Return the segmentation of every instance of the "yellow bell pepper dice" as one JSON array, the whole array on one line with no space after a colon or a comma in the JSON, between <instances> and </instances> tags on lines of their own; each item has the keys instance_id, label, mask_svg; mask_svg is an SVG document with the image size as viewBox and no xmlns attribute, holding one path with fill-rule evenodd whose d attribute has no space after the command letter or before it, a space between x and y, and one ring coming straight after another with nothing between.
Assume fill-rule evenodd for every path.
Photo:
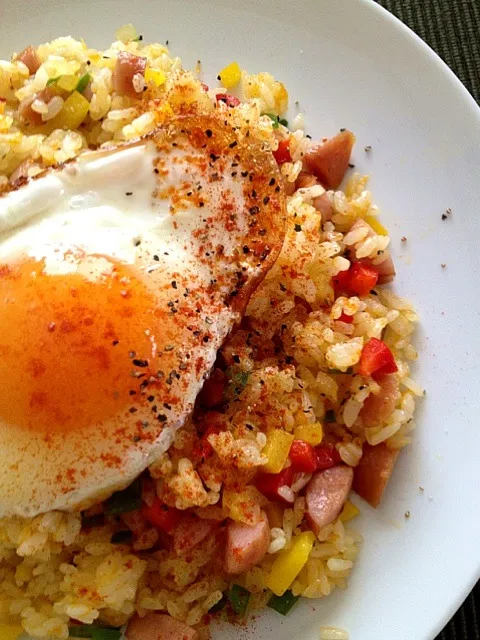
<instances>
[{"instance_id":1,"label":"yellow bell pepper dice","mask_svg":"<svg viewBox=\"0 0 480 640\"><path fill-rule=\"evenodd\" d=\"M149 68L147 68L145 72L145 82L153 82L157 86L162 86L166 81L166 77L165 73L161 70Z\"/></svg>"},{"instance_id":2,"label":"yellow bell pepper dice","mask_svg":"<svg viewBox=\"0 0 480 640\"><path fill-rule=\"evenodd\" d=\"M52 120L55 128L76 129L84 120L89 110L90 104L88 100L81 94L77 91L73 91L65 101L62 108L57 116Z\"/></svg>"},{"instance_id":3,"label":"yellow bell pepper dice","mask_svg":"<svg viewBox=\"0 0 480 640\"><path fill-rule=\"evenodd\" d=\"M237 85L241 78L241 71L239 66L237 62L233 62L226 66L219 74L220 80L225 88L230 89Z\"/></svg>"},{"instance_id":4,"label":"yellow bell pepper dice","mask_svg":"<svg viewBox=\"0 0 480 640\"><path fill-rule=\"evenodd\" d=\"M282 469L288 457L291 445L294 439L293 435L286 432L281 429L273 429L267 433L267 442L262 451L262 455L266 456L269 460L263 466L263 470L268 473L279 473Z\"/></svg>"},{"instance_id":5,"label":"yellow bell pepper dice","mask_svg":"<svg viewBox=\"0 0 480 640\"><path fill-rule=\"evenodd\" d=\"M59 78L57 82L57 86L65 91L73 91L77 86L79 79L76 75L64 75Z\"/></svg>"},{"instance_id":6,"label":"yellow bell pepper dice","mask_svg":"<svg viewBox=\"0 0 480 640\"><path fill-rule=\"evenodd\" d=\"M313 532L305 532L293 537L290 548L280 554L275 561L267 578L266 585L275 595L282 596L291 585L306 563L314 544L316 538Z\"/></svg>"},{"instance_id":7,"label":"yellow bell pepper dice","mask_svg":"<svg viewBox=\"0 0 480 640\"><path fill-rule=\"evenodd\" d=\"M16 625L4 625L0 624L0 638L3 640L17 640L24 630L20 626Z\"/></svg>"},{"instance_id":8,"label":"yellow bell pepper dice","mask_svg":"<svg viewBox=\"0 0 480 640\"><path fill-rule=\"evenodd\" d=\"M321 444L323 437L323 429L321 423L318 422L313 424L303 424L297 425L294 429L294 435L295 439L302 440L314 446Z\"/></svg>"},{"instance_id":9,"label":"yellow bell pepper dice","mask_svg":"<svg viewBox=\"0 0 480 640\"><path fill-rule=\"evenodd\" d=\"M377 216L367 215L364 220L368 224L372 227L373 231L379 235L387 236L388 232L386 228L379 222Z\"/></svg>"},{"instance_id":10,"label":"yellow bell pepper dice","mask_svg":"<svg viewBox=\"0 0 480 640\"><path fill-rule=\"evenodd\" d=\"M342 511L339 516L339 520L343 522L347 522L359 515L360 511L353 503L347 500Z\"/></svg>"}]
</instances>

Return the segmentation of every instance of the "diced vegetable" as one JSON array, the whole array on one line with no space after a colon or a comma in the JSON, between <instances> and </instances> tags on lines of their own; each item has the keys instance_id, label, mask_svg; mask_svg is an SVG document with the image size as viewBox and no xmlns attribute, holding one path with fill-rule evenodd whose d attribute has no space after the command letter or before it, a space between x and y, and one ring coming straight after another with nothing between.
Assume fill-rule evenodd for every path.
<instances>
[{"instance_id":1,"label":"diced vegetable","mask_svg":"<svg viewBox=\"0 0 480 640\"><path fill-rule=\"evenodd\" d=\"M91 76L88 72L79 79L77 85L76 84L76 89L79 93L83 93L87 86L91 80Z\"/></svg>"},{"instance_id":2,"label":"diced vegetable","mask_svg":"<svg viewBox=\"0 0 480 640\"><path fill-rule=\"evenodd\" d=\"M76 129L83 121L88 113L90 105L89 101L80 93L77 91L73 91L65 101L61 110L57 116L52 121L55 128L72 129Z\"/></svg>"},{"instance_id":3,"label":"diced vegetable","mask_svg":"<svg viewBox=\"0 0 480 640\"><path fill-rule=\"evenodd\" d=\"M298 600L299 600L300 596L294 596L290 590L288 590L281 596L273 595L270 599L268 603L268 607L273 609L282 615L286 616Z\"/></svg>"},{"instance_id":4,"label":"diced vegetable","mask_svg":"<svg viewBox=\"0 0 480 640\"><path fill-rule=\"evenodd\" d=\"M292 160L289 148L290 144L290 139L280 140L279 142L277 150L272 152L274 157L276 161L279 165Z\"/></svg>"},{"instance_id":5,"label":"diced vegetable","mask_svg":"<svg viewBox=\"0 0 480 640\"><path fill-rule=\"evenodd\" d=\"M388 236L388 230L379 222L377 216L367 215L364 219L365 222L370 225L370 226L376 234L381 235Z\"/></svg>"},{"instance_id":6,"label":"diced vegetable","mask_svg":"<svg viewBox=\"0 0 480 640\"><path fill-rule=\"evenodd\" d=\"M299 440L303 440L314 446L318 445L322 442L323 436L323 429L321 423L317 422L312 424L299 425L295 426L294 431L294 437Z\"/></svg>"},{"instance_id":7,"label":"diced vegetable","mask_svg":"<svg viewBox=\"0 0 480 640\"><path fill-rule=\"evenodd\" d=\"M294 440L290 449L289 456L294 470L312 474L317 468L316 452L313 446L304 440Z\"/></svg>"},{"instance_id":8,"label":"diced vegetable","mask_svg":"<svg viewBox=\"0 0 480 640\"><path fill-rule=\"evenodd\" d=\"M340 317L339 316L338 321L343 322L347 324L349 324L353 323L353 316L351 315L347 315L346 313L342 313Z\"/></svg>"},{"instance_id":9,"label":"diced vegetable","mask_svg":"<svg viewBox=\"0 0 480 640\"><path fill-rule=\"evenodd\" d=\"M347 500L344 506L342 511L339 516L339 520L343 522L347 522L351 520L359 515L360 511L351 501Z\"/></svg>"},{"instance_id":10,"label":"diced vegetable","mask_svg":"<svg viewBox=\"0 0 480 640\"><path fill-rule=\"evenodd\" d=\"M147 68L145 72L145 81L154 83L157 86L162 86L166 81L166 74L162 70Z\"/></svg>"},{"instance_id":11,"label":"diced vegetable","mask_svg":"<svg viewBox=\"0 0 480 640\"><path fill-rule=\"evenodd\" d=\"M254 524L258 519L260 515L260 504L262 497L256 488L250 485L241 490L237 489L224 489L222 497L222 506L224 510L228 515L233 520L247 524Z\"/></svg>"},{"instance_id":12,"label":"diced vegetable","mask_svg":"<svg viewBox=\"0 0 480 640\"><path fill-rule=\"evenodd\" d=\"M224 399L231 401L238 397L246 387L250 375L248 371L243 370L238 367L229 367L225 373L229 384L224 392Z\"/></svg>"},{"instance_id":13,"label":"diced vegetable","mask_svg":"<svg viewBox=\"0 0 480 640\"><path fill-rule=\"evenodd\" d=\"M278 129L279 125L280 124L281 124L286 127L288 127L288 121L285 119L279 117L279 116L272 113L263 113L262 115L269 117L272 121L273 130L274 129Z\"/></svg>"},{"instance_id":14,"label":"diced vegetable","mask_svg":"<svg viewBox=\"0 0 480 640\"><path fill-rule=\"evenodd\" d=\"M123 544L130 543L132 540L133 535L131 531L127 530L123 530L125 531L121 531L115 532L111 537L111 541L110 539L111 544Z\"/></svg>"},{"instance_id":15,"label":"diced vegetable","mask_svg":"<svg viewBox=\"0 0 480 640\"><path fill-rule=\"evenodd\" d=\"M0 624L0 637L3 640L16 640L24 632L23 628L17 625L4 625Z\"/></svg>"},{"instance_id":16,"label":"diced vegetable","mask_svg":"<svg viewBox=\"0 0 480 640\"><path fill-rule=\"evenodd\" d=\"M137 40L138 36L137 30L135 28L131 23L129 23L118 28L115 33L116 40L123 42L125 44L129 43L129 42Z\"/></svg>"},{"instance_id":17,"label":"diced vegetable","mask_svg":"<svg viewBox=\"0 0 480 640\"><path fill-rule=\"evenodd\" d=\"M49 79L46 84L46 87L49 87L57 83L60 78L60 76L56 76L58 77L49 78Z\"/></svg>"},{"instance_id":18,"label":"diced vegetable","mask_svg":"<svg viewBox=\"0 0 480 640\"><path fill-rule=\"evenodd\" d=\"M360 359L359 371L360 375L368 377L368 376L377 375L388 373L395 373L398 369L393 354L384 342L375 338L371 338L363 348Z\"/></svg>"},{"instance_id":19,"label":"diced vegetable","mask_svg":"<svg viewBox=\"0 0 480 640\"><path fill-rule=\"evenodd\" d=\"M228 595L228 599L234 612L239 616L243 616L245 614L250 598L250 593L246 589L239 585L233 584L230 589Z\"/></svg>"},{"instance_id":20,"label":"diced vegetable","mask_svg":"<svg viewBox=\"0 0 480 640\"><path fill-rule=\"evenodd\" d=\"M306 563L316 538L312 531L308 531L300 534L293 537L289 549L281 553L275 561L267 578L266 585L276 596L282 596L291 585Z\"/></svg>"},{"instance_id":21,"label":"diced vegetable","mask_svg":"<svg viewBox=\"0 0 480 640\"><path fill-rule=\"evenodd\" d=\"M208 437L213 434L219 434L223 429L218 425L209 425L205 431L198 444L194 448L192 452L193 457L203 459L207 458L213 454L213 448L208 440Z\"/></svg>"},{"instance_id":22,"label":"diced vegetable","mask_svg":"<svg viewBox=\"0 0 480 640\"><path fill-rule=\"evenodd\" d=\"M294 436L280 429L273 429L267 433L267 442L262 451L262 455L267 457L268 461L263 466L263 470L269 473L275 474L280 472L284 466L289 454L290 448L294 438Z\"/></svg>"},{"instance_id":23,"label":"diced vegetable","mask_svg":"<svg viewBox=\"0 0 480 640\"><path fill-rule=\"evenodd\" d=\"M69 627L69 637L78 638L92 638L92 640L119 640L122 635L121 631L117 628L112 627L105 625L92 624L90 625L78 625Z\"/></svg>"},{"instance_id":24,"label":"diced vegetable","mask_svg":"<svg viewBox=\"0 0 480 640\"><path fill-rule=\"evenodd\" d=\"M149 521L152 526L170 535L180 522L182 515L181 511L180 511L174 507L170 507L164 504L157 496L150 507L144 503L141 509L141 513L144 518Z\"/></svg>"},{"instance_id":25,"label":"diced vegetable","mask_svg":"<svg viewBox=\"0 0 480 640\"><path fill-rule=\"evenodd\" d=\"M219 102L223 102L229 107L235 107L239 105L240 104L240 100L234 96L230 94L222 93L218 93L220 94L216 94L216 101Z\"/></svg>"},{"instance_id":26,"label":"diced vegetable","mask_svg":"<svg viewBox=\"0 0 480 640\"><path fill-rule=\"evenodd\" d=\"M316 453L317 465L317 470L322 471L330 468L336 465L341 463L341 459L340 455L332 443L325 443L315 448Z\"/></svg>"},{"instance_id":27,"label":"diced vegetable","mask_svg":"<svg viewBox=\"0 0 480 640\"><path fill-rule=\"evenodd\" d=\"M291 499L284 496L282 491L280 491L282 487L291 487L294 473L291 466L277 474L263 473L258 474L255 479L255 485L260 492L270 500L290 504L293 502L293 498Z\"/></svg>"},{"instance_id":28,"label":"diced vegetable","mask_svg":"<svg viewBox=\"0 0 480 640\"><path fill-rule=\"evenodd\" d=\"M269 113L265 113L261 115L263 115L267 116L271 119L273 124L272 125L274 129L278 129L279 125L279 119L277 115Z\"/></svg>"},{"instance_id":29,"label":"diced vegetable","mask_svg":"<svg viewBox=\"0 0 480 640\"><path fill-rule=\"evenodd\" d=\"M68 92L72 91L76 89L79 81L76 75L70 74L72 75L64 75L58 78L57 82L57 86L61 89Z\"/></svg>"},{"instance_id":30,"label":"diced vegetable","mask_svg":"<svg viewBox=\"0 0 480 640\"><path fill-rule=\"evenodd\" d=\"M140 508L142 504L141 489L142 491L140 478L137 478L134 482L125 489L114 493L105 503L105 513L111 515L133 511L134 511Z\"/></svg>"},{"instance_id":31,"label":"diced vegetable","mask_svg":"<svg viewBox=\"0 0 480 640\"><path fill-rule=\"evenodd\" d=\"M219 78L225 88L230 89L237 85L241 78L241 70L237 62L232 62L223 69L219 74Z\"/></svg>"},{"instance_id":32,"label":"diced vegetable","mask_svg":"<svg viewBox=\"0 0 480 640\"><path fill-rule=\"evenodd\" d=\"M349 283L348 281L349 291L360 296L365 296L376 286L378 279L378 271L372 266L359 262L355 262L349 270Z\"/></svg>"}]
</instances>

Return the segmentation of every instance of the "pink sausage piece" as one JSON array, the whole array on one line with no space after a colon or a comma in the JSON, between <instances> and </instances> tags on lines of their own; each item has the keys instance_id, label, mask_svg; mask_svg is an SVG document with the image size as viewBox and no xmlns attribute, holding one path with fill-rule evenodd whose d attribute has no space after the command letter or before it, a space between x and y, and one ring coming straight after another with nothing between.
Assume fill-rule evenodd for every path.
<instances>
[{"instance_id":1,"label":"pink sausage piece","mask_svg":"<svg viewBox=\"0 0 480 640\"><path fill-rule=\"evenodd\" d=\"M314 475L307 487L305 496L306 498L307 516L313 531L317 534L321 529L334 521L340 513L346 501L352 485L353 477L353 469L347 466L339 465L318 473Z\"/></svg>"},{"instance_id":2,"label":"pink sausage piece","mask_svg":"<svg viewBox=\"0 0 480 640\"><path fill-rule=\"evenodd\" d=\"M395 450L389 449L384 443L374 446L364 444L362 457L354 472L353 488L356 493L369 503L373 507L378 507L381 501L382 496L393 471L400 450Z\"/></svg>"},{"instance_id":3,"label":"pink sausage piece","mask_svg":"<svg viewBox=\"0 0 480 640\"><path fill-rule=\"evenodd\" d=\"M174 619L166 614L151 613L142 618L135 616L132 618L127 627L126 636L128 640L198 640L198 632L185 624Z\"/></svg>"},{"instance_id":4,"label":"pink sausage piece","mask_svg":"<svg viewBox=\"0 0 480 640\"><path fill-rule=\"evenodd\" d=\"M312 200L312 204L322 217L322 222L326 222L331 219L333 211L332 204L325 193ZM312 174L305 171L302 171L299 175L296 181L296 189L312 187L320 184L317 178Z\"/></svg>"},{"instance_id":5,"label":"pink sausage piece","mask_svg":"<svg viewBox=\"0 0 480 640\"><path fill-rule=\"evenodd\" d=\"M173 547L177 555L185 555L191 551L208 537L215 530L215 523L211 521L202 519L192 514L186 514L174 531L173 536Z\"/></svg>"},{"instance_id":6,"label":"pink sausage piece","mask_svg":"<svg viewBox=\"0 0 480 640\"><path fill-rule=\"evenodd\" d=\"M261 515L261 519L256 525L251 525L230 521L227 527L227 539L226 543L224 567L226 572L231 575L243 573L261 561L267 552L270 542L270 529L266 513L262 510Z\"/></svg>"},{"instance_id":7,"label":"pink sausage piece","mask_svg":"<svg viewBox=\"0 0 480 640\"><path fill-rule=\"evenodd\" d=\"M340 184L348 168L349 161L353 146L355 142L355 137L352 132L345 130L323 143L319 143L314 145L306 152L303 160L304 168L315 175L323 186L327 189L336 189Z\"/></svg>"},{"instance_id":8,"label":"pink sausage piece","mask_svg":"<svg viewBox=\"0 0 480 640\"><path fill-rule=\"evenodd\" d=\"M136 74L144 76L146 65L146 58L141 57L127 52L119 52L116 64L113 74L113 83L114 91L119 94L139 98L142 92L137 92L134 87L133 81Z\"/></svg>"},{"instance_id":9,"label":"pink sausage piece","mask_svg":"<svg viewBox=\"0 0 480 640\"><path fill-rule=\"evenodd\" d=\"M376 380L380 387L379 394L370 394L365 401L362 409L359 415L362 417L364 426L369 427L375 427L380 425L384 420L388 418L393 411L400 396L398 378L392 374L384 374Z\"/></svg>"},{"instance_id":10,"label":"pink sausage piece","mask_svg":"<svg viewBox=\"0 0 480 640\"><path fill-rule=\"evenodd\" d=\"M18 53L17 59L24 63L28 68L31 75L35 74L41 64L39 59L33 46L30 45L23 50L19 55Z\"/></svg>"}]
</instances>

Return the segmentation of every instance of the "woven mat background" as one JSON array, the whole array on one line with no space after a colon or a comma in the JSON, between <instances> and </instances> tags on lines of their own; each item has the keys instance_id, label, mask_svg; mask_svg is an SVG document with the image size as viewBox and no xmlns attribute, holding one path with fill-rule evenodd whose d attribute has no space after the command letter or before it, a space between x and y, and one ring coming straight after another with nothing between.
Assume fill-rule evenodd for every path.
<instances>
[{"instance_id":1,"label":"woven mat background","mask_svg":"<svg viewBox=\"0 0 480 640\"><path fill-rule=\"evenodd\" d=\"M435 50L460 79L480 105L480 0L376 0L383 6L405 23ZM436 640L480 640L480 581L460 609Z\"/></svg>"}]
</instances>

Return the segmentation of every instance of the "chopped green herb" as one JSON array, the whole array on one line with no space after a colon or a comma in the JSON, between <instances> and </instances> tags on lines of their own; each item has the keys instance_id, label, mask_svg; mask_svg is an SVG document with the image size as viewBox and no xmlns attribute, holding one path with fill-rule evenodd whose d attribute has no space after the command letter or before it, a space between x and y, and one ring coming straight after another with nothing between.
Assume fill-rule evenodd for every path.
<instances>
[{"instance_id":1,"label":"chopped green herb","mask_svg":"<svg viewBox=\"0 0 480 640\"><path fill-rule=\"evenodd\" d=\"M226 399L230 400L234 399L240 395L245 388L248 382L249 376L249 372L240 369L236 367L229 367L226 372L229 384L225 392Z\"/></svg>"},{"instance_id":2,"label":"chopped green herb","mask_svg":"<svg viewBox=\"0 0 480 640\"><path fill-rule=\"evenodd\" d=\"M132 532L128 530L123 530L125 531L119 531L114 533L111 538L110 542L113 544L123 544L131 542L132 538Z\"/></svg>"},{"instance_id":3,"label":"chopped green herb","mask_svg":"<svg viewBox=\"0 0 480 640\"><path fill-rule=\"evenodd\" d=\"M279 123L288 128L289 124L288 126L288 120L284 119L285 118L280 119L279 117Z\"/></svg>"},{"instance_id":4,"label":"chopped green herb","mask_svg":"<svg viewBox=\"0 0 480 640\"><path fill-rule=\"evenodd\" d=\"M249 601L250 597L250 593L244 588L238 585L233 584L230 589L228 596L228 599L234 612L239 616L243 616L245 614Z\"/></svg>"},{"instance_id":5,"label":"chopped green herb","mask_svg":"<svg viewBox=\"0 0 480 640\"><path fill-rule=\"evenodd\" d=\"M273 609L282 615L286 616L298 600L300 596L294 596L290 590L288 590L281 596L272 595L268 603L268 607Z\"/></svg>"},{"instance_id":6,"label":"chopped green herb","mask_svg":"<svg viewBox=\"0 0 480 640\"><path fill-rule=\"evenodd\" d=\"M329 423L335 422L336 420L335 412L332 410L330 409L325 412L324 421L324 422Z\"/></svg>"},{"instance_id":7,"label":"chopped green herb","mask_svg":"<svg viewBox=\"0 0 480 640\"><path fill-rule=\"evenodd\" d=\"M91 79L91 74L87 73L80 78L76 87L76 91L80 92L78 93L83 93Z\"/></svg>"},{"instance_id":8,"label":"chopped green herb","mask_svg":"<svg viewBox=\"0 0 480 640\"><path fill-rule=\"evenodd\" d=\"M93 632L92 636L92 640L120 640L122 634L120 630L116 629L98 629Z\"/></svg>"},{"instance_id":9,"label":"chopped green herb","mask_svg":"<svg viewBox=\"0 0 480 640\"><path fill-rule=\"evenodd\" d=\"M273 125L272 125L274 129L277 129L279 126L279 120L277 115L270 113L265 113L261 115L263 115L268 116L272 121Z\"/></svg>"},{"instance_id":10,"label":"chopped green herb","mask_svg":"<svg viewBox=\"0 0 480 640\"><path fill-rule=\"evenodd\" d=\"M69 637L78 638L90 638L93 640L119 640L122 634L119 629L105 625L91 624L93 625L85 625L71 626L69 629Z\"/></svg>"},{"instance_id":11,"label":"chopped green herb","mask_svg":"<svg viewBox=\"0 0 480 640\"><path fill-rule=\"evenodd\" d=\"M138 509L142 506L141 487L141 482L138 477L132 484L122 491L115 492L105 503L105 513L110 515L133 511Z\"/></svg>"},{"instance_id":12,"label":"chopped green herb","mask_svg":"<svg viewBox=\"0 0 480 640\"><path fill-rule=\"evenodd\" d=\"M47 81L46 86L49 87L54 84L59 80L61 76L56 76L58 77L51 78Z\"/></svg>"},{"instance_id":13,"label":"chopped green herb","mask_svg":"<svg viewBox=\"0 0 480 640\"><path fill-rule=\"evenodd\" d=\"M223 610L226 605L228 601L226 597L224 595L219 602L218 602L210 608L209 613L215 613L220 611Z\"/></svg>"}]
</instances>

